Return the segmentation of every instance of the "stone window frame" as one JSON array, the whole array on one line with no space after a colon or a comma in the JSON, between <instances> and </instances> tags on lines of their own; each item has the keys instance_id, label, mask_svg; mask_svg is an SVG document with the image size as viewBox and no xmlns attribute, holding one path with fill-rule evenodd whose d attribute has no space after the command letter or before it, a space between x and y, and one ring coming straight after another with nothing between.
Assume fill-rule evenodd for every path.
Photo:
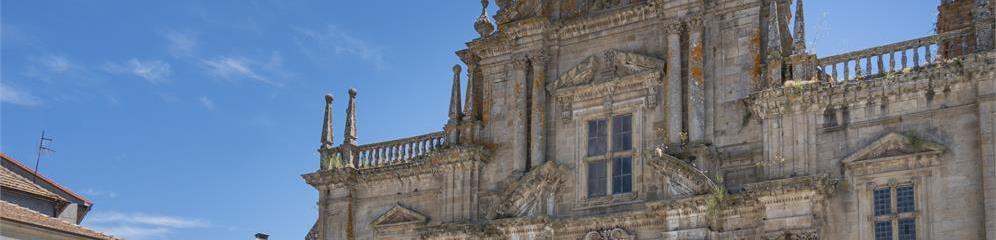
<instances>
[{"instance_id":1,"label":"stone window frame","mask_svg":"<svg viewBox=\"0 0 996 240\"><path fill-rule=\"evenodd\" d=\"M643 98L632 99L638 101L621 101L592 107L575 112L574 123L576 131L577 146L575 155L577 170L576 193L577 208L595 207L632 202L638 198L643 185L642 174L644 162L643 157L639 150L642 146L644 117L645 111ZM607 120L608 129L607 150L604 155L588 156L587 152L588 146L588 121L601 119ZM630 157L631 191L627 193L613 194L612 185L613 159L620 157ZM605 161L607 174L606 195L595 197L588 197L588 162ZM630 115L631 150L623 151L613 151L613 121L616 116Z\"/></svg>"},{"instance_id":2,"label":"stone window frame","mask_svg":"<svg viewBox=\"0 0 996 240\"><path fill-rule=\"evenodd\" d=\"M925 239L927 235L927 227L925 223L928 217L924 210L924 207L928 201L926 191L928 191L924 179L923 172L913 171L914 172L897 173L871 178L866 180L863 188L858 191L859 207L860 211L859 213L862 228L867 227L867 231L862 231L866 238L864 239L876 239L876 225L881 222L888 222L891 227L891 234L890 235L892 240L900 240L899 235L899 222L902 220L911 219L914 221L915 233L914 239ZM899 212L898 206L897 189L901 187L912 187L914 204L914 211L910 212ZM874 205L874 191L883 189L889 189L889 213L876 215Z\"/></svg>"}]
</instances>

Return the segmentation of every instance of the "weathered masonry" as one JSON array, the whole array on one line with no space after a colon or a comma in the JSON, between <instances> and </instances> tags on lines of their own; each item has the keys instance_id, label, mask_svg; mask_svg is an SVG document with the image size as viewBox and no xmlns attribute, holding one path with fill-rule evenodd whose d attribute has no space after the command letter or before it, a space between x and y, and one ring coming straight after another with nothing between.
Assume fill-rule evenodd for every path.
<instances>
[{"instance_id":1,"label":"weathered masonry","mask_svg":"<svg viewBox=\"0 0 996 240\"><path fill-rule=\"evenodd\" d=\"M835 56L817 56L806 49L803 0L495 0L500 10L492 17L484 10L472 26L481 35L455 54L463 63L454 67L448 120L442 131L385 142L359 145L355 110L356 90L350 90L344 138L337 146L333 136L332 96L327 96L318 170L303 176L319 193L317 220L306 239L888 239L996 239L996 54L993 50L993 4L987 0L942 0L937 34Z\"/></svg>"}]
</instances>

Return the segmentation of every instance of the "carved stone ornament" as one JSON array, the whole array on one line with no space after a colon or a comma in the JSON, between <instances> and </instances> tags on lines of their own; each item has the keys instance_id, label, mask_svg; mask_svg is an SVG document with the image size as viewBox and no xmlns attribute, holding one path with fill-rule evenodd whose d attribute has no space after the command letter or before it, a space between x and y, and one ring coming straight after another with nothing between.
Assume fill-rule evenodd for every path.
<instances>
[{"instance_id":1,"label":"carved stone ornament","mask_svg":"<svg viewBox=\"0 0 996 240\"><path fill-rule=\"evenodd\" d=\"M428 217L423 214L396 203L392 208L374 220L371 224L377 231L384 231L395 230L399 228L413 227L416 225L420 225L425 223L428 221Z\"/></svg>"},{"instance_id":2,"label":"carved stone ornament","mask_svg":"<svg viewBox=\"0 0 996 240\"><path fill-rule=\"evenodd\" d=\"M665 61L655 57L634 53L626 52L615 50L610 50L598 55L590 56L560 76L554 83L553 88L557 89L571 87L588 84L607 82L623 77L636 74L651 72L657 72L663 69Z\"/></svg>"},{"instance_id":3,"label":"carved stone ornament","mask_svg":"<svg viewBox=\"0 0 996 240\"><path fill-rule=\"evenodd\" d=\"M612 228L614 229L592 231L585 234L582 240L630 240L635 239L635 235L631 234L625 230L621 228Z\"/></svg>"},{"instance_id":4,"label":"carved stone ornament","mask_svg":"<svg viewBox=\"0 0 996 240\"><path fill-rule=\"evenodd\" d=\"M918 136L909 136L893 132L885 135L874 142L852 154L841 162L849 173L853 175L863 175L923 168L935 166L940 164L940 160L939 156L946 150L944 146L925 140Z\"/></svg>"}]
</instances>

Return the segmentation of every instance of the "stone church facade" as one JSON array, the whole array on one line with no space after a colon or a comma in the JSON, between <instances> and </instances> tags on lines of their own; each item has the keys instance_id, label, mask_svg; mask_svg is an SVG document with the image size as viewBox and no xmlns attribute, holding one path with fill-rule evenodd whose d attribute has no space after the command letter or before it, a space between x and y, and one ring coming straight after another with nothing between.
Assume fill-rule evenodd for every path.
<instances>
[{"instance_id":1,"label":"stone church facade","mask_svg":"<svg viewBox=\"0 0 996 240\"><path fill-rule=\"evenodd\" d=\"M473 26L480 36L455 53L466 67L454 66L448 119L441 132L361 145L357 140L356 89L349 92L344 139L338 144L333 137L332 95L326 96L325 118L321 136L319 169L302 177L319 192L318 218L306 239L970 239L996 239L996 120L996 54L993 50L993 4L987 0L944 0L939 7L938 32L934 35L833 56L817 56L806 49L803 0L496 0L499 10L493 17L483 11Z\"/></svg>"}]
</instances>

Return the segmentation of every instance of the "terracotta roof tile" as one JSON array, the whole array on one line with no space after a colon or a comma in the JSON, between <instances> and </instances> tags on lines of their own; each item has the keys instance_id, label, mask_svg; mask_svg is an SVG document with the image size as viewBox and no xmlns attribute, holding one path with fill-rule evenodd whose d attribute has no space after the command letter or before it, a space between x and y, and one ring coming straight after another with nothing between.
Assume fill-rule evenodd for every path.
<instances>
[{"instance_id":1,"label":"terracotta roof tile","mask_svg":"<svg viewBox=\"0 0 996 240\"><path fill-rule=\"evenodd\" d=\"M23 170L35 175L39 180L44 181L54 187L69 195L78 199L84 203L88 207L92 205L91 201L85 197L76 193L52 180L41 174L36 174L29 168L22 163L7 155L1 152L0 153L0 159L5 160L11 162L15 166Z\"/></svg>"},{"instance_id":2,"label":"terracotta roof tile","mask_svg":"<svg viewBox=\"0 0 996 240\"><path fill-rule=\"evenodd\" d=\"M41 187L27 179L17 174L6 168L0 167L0 186L7 189L11 189L35 195L45 198L56 200L67 201L56 194L49 191Z\"/></svg>"},{"instance_id":3,"label":"terracotta roof tile","mask_svg":"<svg viewBox=\"0 0 996 240\"><path fill-rule=\"evenodd\" d=\"M4 201L0 201L0 219L7 221L13 221L49 229L56 231L68 233L94 239L109 240L114 240L119 239L112 236L104 234L100 232L86 228L82 226L47 216L38 212Z\"/></svg>"}]
</instances>

